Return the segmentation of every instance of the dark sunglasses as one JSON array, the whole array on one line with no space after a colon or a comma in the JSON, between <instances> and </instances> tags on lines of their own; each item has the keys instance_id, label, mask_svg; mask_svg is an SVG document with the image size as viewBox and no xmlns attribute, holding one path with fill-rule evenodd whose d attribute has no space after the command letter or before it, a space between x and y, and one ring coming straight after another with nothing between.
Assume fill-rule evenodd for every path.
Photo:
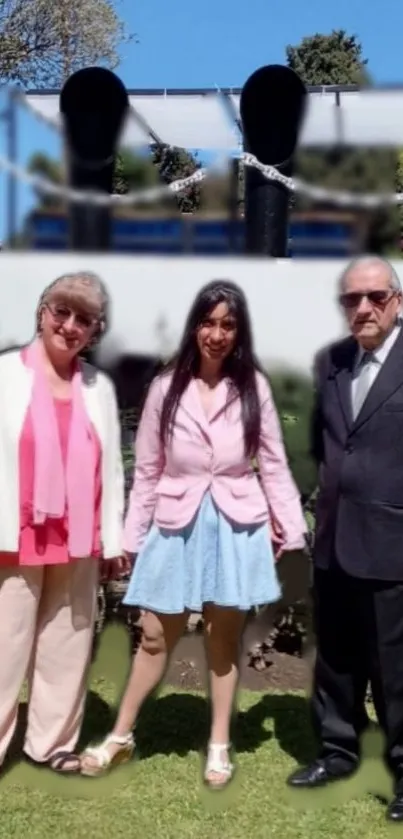
<instances>
[{"instance_id":1,"label":"dark sunglasses","mask_svg":"<svg viewBox=\"0 0 403 839\"><path fill-rule=\"evenodd\" d=\"M396 291L384 290L374 290L367 292L352 292L341 294L339 297L339 303L343 308L348 309L357 308L364 299L368 299L368 302L376 306L384 306L390 299L396 295Z\"/></svg>"},{"instance_id":2,"label":"dark sunglasses","mask_svg":"<svg viewBox=\"0 0 403 839\"><path fill-rule=\"evenodd\" d=\"M79 313L62 304L46 304L47 307L57 323L62 324L69 320L73 315L76 325L80 328L86 330L93 326L96 321L96 319L84 313Z\"/></svg>"}]
</instances>

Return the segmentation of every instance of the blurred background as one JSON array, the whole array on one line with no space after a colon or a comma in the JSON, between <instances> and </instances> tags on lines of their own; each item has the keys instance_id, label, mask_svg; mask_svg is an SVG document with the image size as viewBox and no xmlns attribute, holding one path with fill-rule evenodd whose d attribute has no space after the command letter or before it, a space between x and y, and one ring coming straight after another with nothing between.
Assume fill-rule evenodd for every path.
<instances>
[{"instance_id":1,"label":"blurred background","mask_svg":"<svg viewBox=\"0 0 403 839\"><path fill-rule=\"evenodd\" d=\"M239 159L243 147L238 114L240 87L184 87L189 73L181 72L181 87L129 87L131 113L115 168L114 192L121 195L186 178L202 166L212 167L205 181L177 194L114 209L113 252L215 255L244 252L244 168ZM0 79L6 83L1 92L0 147L4 156L26 171L59 186L66 182L63 143L58 120L59 92L67 77L78 68L94 64L121 68L123 43L133 57L141 47L130 28L131 16L119 16L116 5L105 0L66 3L62 0L55 11L42 0L0 0ZM292 176L313 185L359 193L397 193L403 186L403 86L375 84L360 38L342 29L333 29L327 34L305 35L293 44L283 45L279 60L296 71L308 88L308 105ZM288 252L289 257L343 257L364 250L400 257L402 208L385 204L379 208L342 206L333 199L314 201L290 191L291 210ZM46 194L24 183L24 177L5 173L0 174L0 233L3 249L67 250L67 209L62 196ZM157 76L177 79L170 67ZM122 77L135 77L133 61ZM97 18L96 33L86 23ZM254 60L249 43L249 67L254 68Z\"/></svg>"}]
</instances>

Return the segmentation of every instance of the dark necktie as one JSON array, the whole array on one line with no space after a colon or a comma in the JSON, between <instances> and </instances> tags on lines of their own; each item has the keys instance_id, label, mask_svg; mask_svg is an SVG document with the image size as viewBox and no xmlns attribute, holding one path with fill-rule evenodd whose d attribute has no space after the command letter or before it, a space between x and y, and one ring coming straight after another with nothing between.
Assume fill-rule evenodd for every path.
<instances>
[{"instance_id":1,"label":"dark necktie","mask_svg":"<svg viewBox=\"0 0 403 839\"><path fill-rule=\"evenodd\" d=\"M372 366L375 362L375 360L372 352L365 352L362 357L359 366L355 384L353 407L353 418L356 419L366 399L372 383Z\"/></svg>"}]
</instances>

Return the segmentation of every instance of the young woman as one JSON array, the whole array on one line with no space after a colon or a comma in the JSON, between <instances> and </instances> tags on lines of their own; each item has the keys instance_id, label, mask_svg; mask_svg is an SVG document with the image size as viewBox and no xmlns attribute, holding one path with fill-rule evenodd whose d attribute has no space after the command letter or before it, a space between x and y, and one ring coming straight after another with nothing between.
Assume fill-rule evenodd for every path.
<instances>
[{"instance_id":1,"label":"young woman","mask_svg":"<svg viewBox=\"0 0 403 839\"><path fill-rule=\"evenodd\" d=\"M80 759L74 751L80 732L86 694L86 679L90 663L100 570L105 577L122 570L122 548L124 489L117 402L111 381L89 365L78 361L79 353L102 337L107 311L107 297L102 283L94 274L80 273L60 277L43 292L36 314L36 336L25 348L0 354L0 524L0 765L2 764L15 729L20 690L27 675L29 688L28 717L23 753L31 760L61 772L80 771Z\"/></svg>"},{"instance_id":2,"label":"young woman","mask_svg":"<svg viewBox=\"0 0 403 839\"><path fill-rule=\"evenodd\" d=\"M298 492L287 464L278 417L269 386L254 357L248 307L242 291L230 281L214 281L200 291L191 309L177 355L166 371L152 382L142 415L136 442L136 466L125 529L125 550L138 556L124 602L143 609L143 638L133 664L114 730L100 746L86 750L82 757L82 773L97 776L131 755L134 747L133 728L144 700L155 689L165 673L167 658L184 630L190 611L203 611L212 703L212 722L204 780L211 786L224 786L233 774L229 753L230 723L238 677L239 646L245 618L250 607L277 601L281 594L275 567L275 555L304 547L305 522ZM258 461L261 483L253 470L253 457Z\"/></svg>"}]
</instances>

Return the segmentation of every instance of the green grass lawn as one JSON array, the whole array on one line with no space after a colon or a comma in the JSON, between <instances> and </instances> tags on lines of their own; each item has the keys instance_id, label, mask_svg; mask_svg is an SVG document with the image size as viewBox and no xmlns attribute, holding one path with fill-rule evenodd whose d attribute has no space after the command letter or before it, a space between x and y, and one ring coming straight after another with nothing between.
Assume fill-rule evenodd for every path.
<instances>
[{"instance_id":1,"label":"green grass lawn","mask_svg":"<svg viewBox=\"0 0 403 839\"><path fill-rule=\"evenodd\" d=\"M33 839L103 839L107 837L138 837L151 839L239 839L303 839L371 838L403 834L403 827L388 826L384 818L385 807L370 792L391 795L391 783L379 759L381 744L376 732L365 743L366 758L357 777L330 789L301 794L289 791L285 784L286 776L297 764L310 759L314 754L306 699L298 694L256 694L241 692L239 699L240 712L234 728L234 742L238 769L232 785L224 792L209 792L201 783L202 753L207 731L208 711L204 698L198 694L165 689L144 708L139 727L137 760L103 779L67 778L20 763L14 763L0 781L0 836ZM115 627L106 632L93 671L82 742L106 734L127 673L128 645L124 633Z\"/></svg>"}]
</instances>

